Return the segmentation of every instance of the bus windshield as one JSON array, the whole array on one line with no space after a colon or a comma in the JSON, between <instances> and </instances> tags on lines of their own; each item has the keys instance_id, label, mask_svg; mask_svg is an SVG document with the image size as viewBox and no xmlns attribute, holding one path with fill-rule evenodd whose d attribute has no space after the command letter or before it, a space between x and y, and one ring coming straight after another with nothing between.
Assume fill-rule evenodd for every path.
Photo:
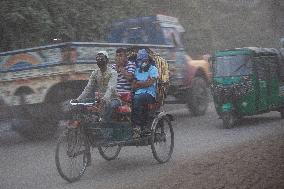
<instances>
[{"instance_id":1,"label":"bus windshield","mask_svg":"<svg viewBox=\"0 0 284 189\"><path fill-rule=\"evenodd\" d=\"M216 57L215 63L213 65L213 69L214 75L215 77L226 76L237 76L250 75L252 71L251 59L250 56L246 55L231 55L233 56L228 56Z\"/></svg>"}]
</instances>

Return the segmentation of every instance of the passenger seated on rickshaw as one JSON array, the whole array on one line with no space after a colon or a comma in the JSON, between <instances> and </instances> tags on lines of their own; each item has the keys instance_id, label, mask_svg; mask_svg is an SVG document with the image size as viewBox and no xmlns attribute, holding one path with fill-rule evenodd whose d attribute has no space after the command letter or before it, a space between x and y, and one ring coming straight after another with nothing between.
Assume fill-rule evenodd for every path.
<instances>
[{"instance_id":1,"label":"passenger seated on rickshaw","mask_svg":"<svg viewBox=\"0 0 284 189\"><path fill-rule=\"evenodd\" d=\"M151 64L148 52L144 49L140 49L137 54L137 66L134 77L133 85L132 85L134 93L133 99L132 110L132 114L131 118L133 126L133 138L138 138L141 134L141 130L144 131L146 130L147 118L144 113L146 109L148 104L152 104L156 102L156 82L159 75L158 70L155 66Z\"/></svg>"},{"instance_id":2,"label":"passenger seated on rickshaw","mask_svg":"<svg viewBox=\"0 0 284 189\"><path fill-rule=\"evenodd\" d=\"M132 82L136 68L136 65L134 61L132 61L128 60L127 54L127 50L122 48L118 48L116 51L116 56L115 61L116 59L116 64L112 65L112 68L116 70L118 74L117 82L117 86L116 89L121 101L113 101L112 106L113 109L115 109L115 112L119 113L123 112L123 108L122 106L126 103L131 103ZM129 109L131 107L125 107Z\"/></svg>"}]
</instances>

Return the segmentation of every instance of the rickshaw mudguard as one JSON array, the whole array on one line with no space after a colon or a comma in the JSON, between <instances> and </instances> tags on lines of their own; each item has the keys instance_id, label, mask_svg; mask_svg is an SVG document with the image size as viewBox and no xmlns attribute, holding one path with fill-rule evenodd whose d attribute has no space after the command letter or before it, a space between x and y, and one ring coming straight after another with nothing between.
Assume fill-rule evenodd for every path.
<instances>
[{"instance_id":1,"label":"rickshaw mudguard","mask_svg":"<svg viewBox=\"0 0 284 189\"><path fill-rule=\"evenodd\" d=\"M151 125L151 130L156 129L154 128L157 124L157 123L161 118L166 116L170 121L174 121L174 119L173 115L169 114L165 112L160 112L153 121Z\"/></svg>"},{"instance_id":2,"label":"rickshaw mudguard","mask_svg":"<svg viewBox=\"0 0 284 189\"><path fill-rule=\"evenodd\" d=\"M170 121L174 121L174 119L173 115L169 114L165 112L160 112L157 117L158 119L162 117L167 116Z\"/></svg>"}]
</instances>

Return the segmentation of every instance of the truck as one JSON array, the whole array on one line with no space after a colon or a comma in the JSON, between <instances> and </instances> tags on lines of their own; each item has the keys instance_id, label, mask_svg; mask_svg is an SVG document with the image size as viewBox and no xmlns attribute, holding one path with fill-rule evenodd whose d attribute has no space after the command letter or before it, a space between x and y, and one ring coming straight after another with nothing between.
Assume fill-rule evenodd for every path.
<instances>
[{"instance_id":1,"label":"truck","mask_svg":"<svg viewBox=\"0 0 284 189\"><path fill-rule=\"evenodd\" d=\"M89 77L92 70L97 69L95 58L96 52L104 50L109 53L111 63L115 63L115 52L118 47L127 48L135 46L139 48L147 47L157 53L168 61L170 69L170 86L168 91L168 95L173 97L168 103L185 103L194 115L199 116L204 114L208 106L208 86L210 82L211 75L210 68L208 61L203 59L199 60L192 60L186 52L182 42L182 34L184 30L177 18L163 15L156 15L129 19L119 20L112 23L106 38L106 42L67 42L31 48L22 49L5 52L0 52L0 105L2 110L7 111L11 114L13 119L12 124L13 128L23 136L32 140L45 138L53 135L57 128L58 123L62 118L62 105L70 99L78 97L87 83Z\"/></svg>"}]
</instances>

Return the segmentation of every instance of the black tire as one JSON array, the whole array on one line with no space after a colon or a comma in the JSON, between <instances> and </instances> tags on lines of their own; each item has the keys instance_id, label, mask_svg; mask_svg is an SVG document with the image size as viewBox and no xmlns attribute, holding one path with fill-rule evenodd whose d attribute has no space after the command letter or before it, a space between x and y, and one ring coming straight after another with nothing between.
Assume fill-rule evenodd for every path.
<instances>
[{"instance_id":1,"label":"black tire","mask_svg":"<svg viewBox=\"0 0 284 189\"><path fill-rule=\"evenodd\" d=\"M208 86L206 80L202 77L198 77L200 76L193 78L191 82L191 86L188 97L187 98L187 103L188 107L191 111L194 116L199 116L204 115L208 107L209 103L209 93Z\"/></svg>"},{"instance_id":2,"label":"black tire","mask_svg":"<svg viewBox=\"0 0 284 189\"><path fill-rule=\"evenodd\" d=\"M223 127L227 129L233 128L237 121L237 119L235 115L233 114L235 113L229 112L227 113L223 113L221 116L221 117L223 121Z\"/></svg>"},{"instance_id":3,"label":"black tire","mask_svg":"<svg viewBox=\"0 0 284 189\"><path fill-rule=\"evenodd\" d=\"M49 120L41 119L43 120L38 120L20 119L14 119L12 122L12 129L18 133L22 137L31 141L35 141L49 139L53 137L55 132L57 129L56 125L58 124L57 122Z\"/></svg>"},{"instance_id":4,"label":"black tire","mask_svg":"<svg viewBox=\"0 0 284 189\"><path fill-rule=\"evenodd\" d=\"M86 169L87 165L90 160L90 148L85 136L79 129L68 129L66 130L65 130L63 135L59 138L56 148L55 155L55 159L56 167L59 173L62 178L69 182L74 182L80 179L81 177L84 173ZM78 158L79 160L80 166L78 169L73 165ZM66 160L62 158L64 158L65 156ZM71 168L73 170L70 170L70 166Z\"/></svg>"},{"instance_id":5,"label":"black tire","mask_svg":"<svg viewBox=\"0 0 284 189\"><path fill-rule=\"evenodd\" d=\"M151 134L151 147L154 158L160 163L164 163L166 162L170 159L173 152L174 144L174 134L172 126L170 119L166 116L162 116L164 117L158 119L152 129ZM167 146L166 142L169 142L169 145ZM168 134L169 138L167 140L167 136ZM162 149L159 148L162 147Z\"/></svg>"},{"instance_id":6,"label":"black tire","mask_svg":"<svg viewBox=\"0 0 284 189\"><path fill-rule=\"evenodd\" d=\"M46 113L42 111L42 108L39 108L34 106L29 108L23 107L18 107L17 109L13 110L13 114L12 129L18 133L22 137L32 141L48 139L54 136L54 134L57 129L58 121L58 119L52 119L52 117L46 117Z\"/></svg>"},{"instance_id":7,"label":"black tire","mask_svg":"<svg viewBox=\"0 0 284 189\"><path fill-rule=\"evenodd\" d=\"M48 139L54 136L55 132L57 131L58 125L59 120L65 119L65 115L63 111L64 105L68 104L71 99L78 97L82 90L82 86L81 82L77 83L73 83L66 87L58 87L53 89L46 95L45 102L38 104L29 105L25 104L25 100L23 100L23 104L15 108L12 112L13 117L12 128L23 137L27 139L32 141L39 140ZM24 96L21 97L24 99Z\"/></svg>"},{"instance_id":8,"label":"black tire","mask_svg":"<svg viewBox=\"0 0 284 189\"><path fill-rule=\"evenodd\" d=\"M99 145L98 150L100 154L105 160L109 161L113 160L117 158L120 152L122 147L120 145L117 145L113 146L100 146Z\"/></svg>"}]
</instances>

